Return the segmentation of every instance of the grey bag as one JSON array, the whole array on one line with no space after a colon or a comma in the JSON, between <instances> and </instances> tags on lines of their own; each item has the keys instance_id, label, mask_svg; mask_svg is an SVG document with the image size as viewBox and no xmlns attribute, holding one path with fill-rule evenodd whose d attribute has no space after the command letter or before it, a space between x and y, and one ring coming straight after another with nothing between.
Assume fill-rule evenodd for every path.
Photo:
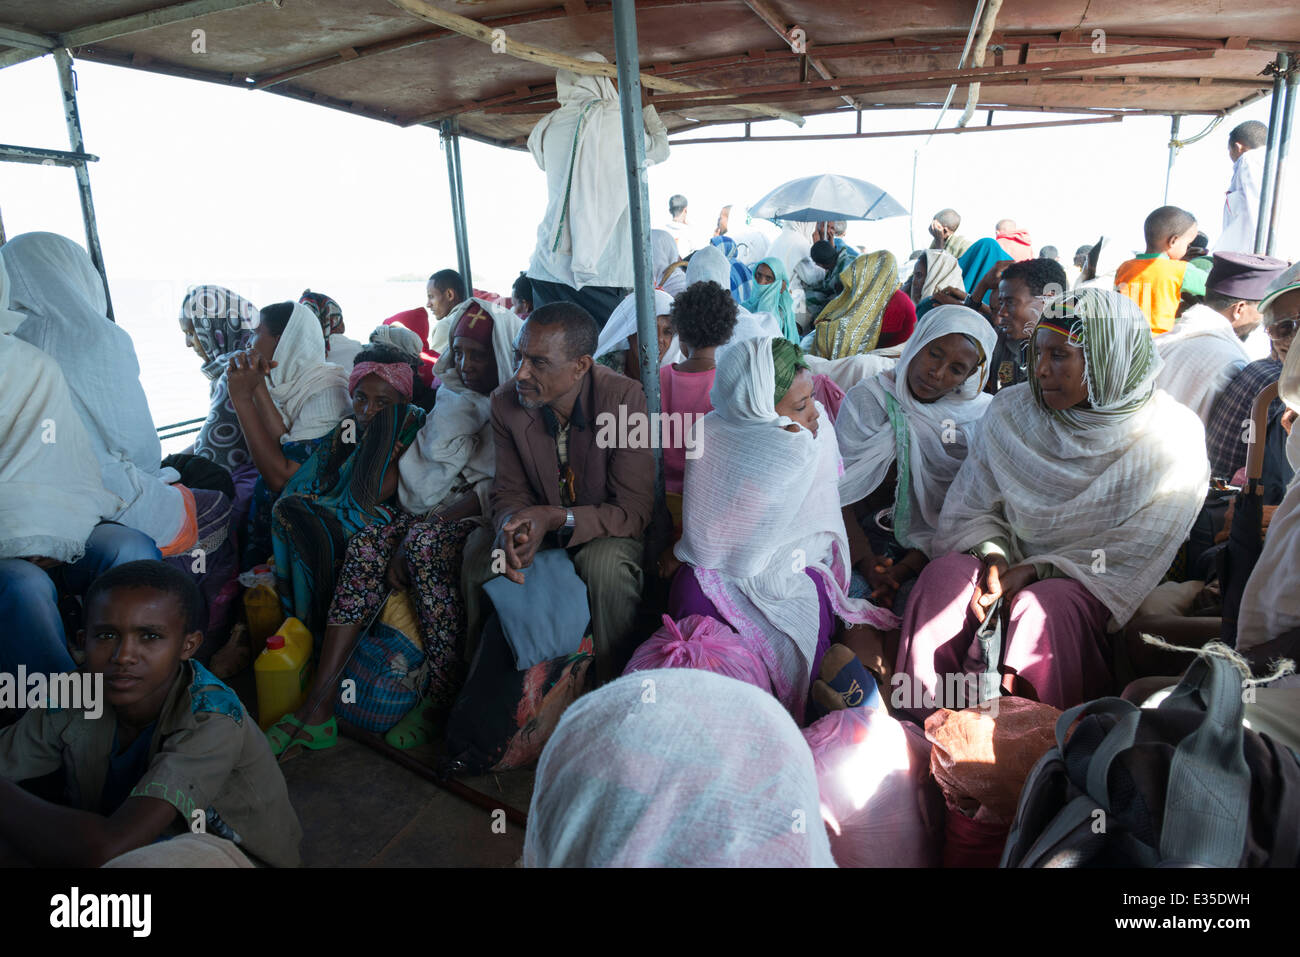
<instances>
[{"instance_id":1,"label":"grey bag","mask_svg":"<svg viewBox=\"0 0 1300 957\"><path fill-rule=\"evenodd\" d=\"M1224 658L1202 655L1193 662L1176 688L1158 708L1145 710L1116 697L1102 698L1065 711L1056 724L1057 746L1041 758L1026 780L1001 861L1002 867L1089 867L1098 866L1187 867L1296 866L1300 861L1300 763L1292 750L1243 727L1242 675ZM1079 723L1067 743L1066 734L1077 719Z\"/></svg>"}]
</instances>

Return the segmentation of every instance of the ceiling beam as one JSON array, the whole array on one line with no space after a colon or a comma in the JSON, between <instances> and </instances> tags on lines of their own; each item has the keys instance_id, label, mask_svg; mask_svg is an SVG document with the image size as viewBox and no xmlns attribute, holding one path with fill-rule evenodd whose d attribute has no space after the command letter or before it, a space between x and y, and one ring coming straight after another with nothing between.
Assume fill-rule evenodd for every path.
<instances>
[{"instance_id":1,"label":"ceiling beam","mask_svg":"<svg viewBox=\"0 0 1300 957\"><path fill-rule=\"evenodd\" d=\"M271 0L189 0L176 4L66 31L59 36L60 45L70 48L102 42L123 36L235 9L266 3Z\"/></svg>"},{"instance_id":2,"label":"ceiling beam","mask_svg":"<svg viewBox=\"0 0 1300 957\"><path fill-rule=\"evenodd\" d=\"M795 39L792 35L793 27L787 26L785 20L767 0L744 0L747 7L772 30L791 46L791 52L806 56L808 64L824 79L834 79L833 74L819 58L807 52L807 47L813 42L805 35L801 38L806 47L802 52L795 50ZM860 109L862 105L849 96L841 97L847 105Z\"/></svg>"},{"instance_id":3,"label":"ceiling beam","mask_svg":"<svg viewBox=\"0 0 1300 957\"><path fill-rule=\"evenodd\" d=\"M1041 121L985 126L856 133L814 134L799 134L760 136L677 138L669 141L671 146L701 143L740 143L830 140L924 136L943 134L966 134L984 132L1095 125L1121 122L1125 117L1118 115L1069 120Z\"/></svg>"},{"instance_id":4,"label":"ceiling beam","mask_svg":"<svg viewBox=\"0 0 1300 957\"><path fill-rule=\"evenodd\" d=\"M40 51L42 52L51 50L57 45L57 41L53 38L18 27L0 24L0 44Z\"/></svg>"},{"instance_id":5,"label":"ceiling beam","mask_svg":"<svg viewBox=\"0 0 1300 957\"><path fill-rule=\"evenodd\" d=\"M493 29L480 22L444 10L424 0L388 0L391 4L419 18L449 29L480 42L492 45L493 49L516 58L558 69L564 69L583 75L603 76L612 80L617 78L616 64L583 60L541 47L522 43L499 34L495 35ZM641 72L641 84L648 89L675 93L692 92L695 88L679 81L663 79L651 73ZM774 116L802 126L802 117L795 113L756 103L746 105L743 111L762 116Z\"/></svg>"}]
</instances>

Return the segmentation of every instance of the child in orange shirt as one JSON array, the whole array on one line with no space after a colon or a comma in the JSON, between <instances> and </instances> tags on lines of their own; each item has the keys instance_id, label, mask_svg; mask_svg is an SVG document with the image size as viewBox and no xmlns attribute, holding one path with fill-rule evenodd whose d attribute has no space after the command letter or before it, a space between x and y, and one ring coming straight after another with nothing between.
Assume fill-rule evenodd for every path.
<instances>
[{"instance_id":1,"label":"child in orange shirt","mask_svg":"<svg viewBox=\"0 0 1300 957\"><path fill-rule=\"evenodd\" d=\"M1152 212L1145 221L1146 252L1121 264L1115 274L1115 288L1137 302L1150 323L1153 334L1165 333L1174 325L1180 301L1183 279L1188 264L1181 259L1197 233L1197 222L1192 214L1176 206L1163 206Z\"/></svg>"}]
</instances>

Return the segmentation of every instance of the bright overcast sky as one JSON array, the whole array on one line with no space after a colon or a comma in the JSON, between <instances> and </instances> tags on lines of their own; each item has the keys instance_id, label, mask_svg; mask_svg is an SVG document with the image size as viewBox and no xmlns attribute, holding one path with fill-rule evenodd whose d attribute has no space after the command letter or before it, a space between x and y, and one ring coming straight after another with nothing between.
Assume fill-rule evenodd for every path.
<instances>
[{"instance_id":1,"label":"bright overcast sky","mask_svg":"<svg viewBox=\"0 0 1300 957\"><path fill-rule=\"evenodd\" d=\"M76 64L86 148L102 158L90 171L109 276L196 282L222 277L320 276L312 285L326 286L331 279L381 280L455 265L445 160L434 130L404 129L283 97L83 62ZM677 146L668 161L650 170L652 224L665 220L669 194L687 194L694 224L712 226L719 206L731 200L749 203L788 179L819 172L840 172L873 181L908 207L911 199L914 152L921 148L916 185L916 240L937 209L952 205L965 217L961 232L972 238L991 234L995 221L1008 216L1030 231L1034 245L1055 244L1068 261L1075 248L1107 232L1140 249L1143 217L1163 201L1169 129L1168 118L1129 118L1120 123L1088 127L935 136L927 146L921 137L791 143ZM544 205L544 177L525 151L507 151L467 141L462 144L473 268L477 282L502 288L528 261ZM84 241L73 174L66 169L0 163L0 214L9 237L28 230L52 230ZM67 149L54 63L49 57L0 70L0 142ZM1268 119L1266 99L1226 119L1212 134L1179 154L1168 201L1192 210L1212 239L1218 231L1231 168L1226 152L1227 130L1245 119ZM906 217L877 223L850 223L850 241L906 256L913 246ZM890 110L863 116L866 131L932 127L935 113ZM852 118L811 118L808 132L847 132ZM995 123L1052 119L1050 114L996 114ZM1181 135L1199 133L1207 118L1185 117ZM755 124L754 133L793 132L788 123ZM1288 241L1280 251L1292 259L1300 249Z\"/></svg>"}]
</instances>

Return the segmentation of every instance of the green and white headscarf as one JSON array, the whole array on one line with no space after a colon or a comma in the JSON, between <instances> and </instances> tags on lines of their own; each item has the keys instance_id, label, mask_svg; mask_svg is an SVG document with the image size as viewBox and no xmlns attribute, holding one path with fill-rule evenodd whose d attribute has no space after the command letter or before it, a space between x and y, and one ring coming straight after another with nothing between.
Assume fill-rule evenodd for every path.
<instances>
[{"instance_id":1,"label":"green and white headscarf","mask_svg":"<svg viewBox=\"0 0 1300 957\"><path fill-rule=\"evenodd\" d=\"M1066 336L1068 346L1083 349L1089 406L1047 411L1070 428L1085 430L1106 428L1135 413L1150 400L1162 362L1156 350L1149 323L1136 303L1125 295L1114 291L1088 288L1076 291L1048 303L1030 338L1028 349L1029 384L1038 405L1046 411L1037 377L1031 373L1038 360L1036 334L1039 329L1052 329Z\"/></svg>"}]
</instances>

